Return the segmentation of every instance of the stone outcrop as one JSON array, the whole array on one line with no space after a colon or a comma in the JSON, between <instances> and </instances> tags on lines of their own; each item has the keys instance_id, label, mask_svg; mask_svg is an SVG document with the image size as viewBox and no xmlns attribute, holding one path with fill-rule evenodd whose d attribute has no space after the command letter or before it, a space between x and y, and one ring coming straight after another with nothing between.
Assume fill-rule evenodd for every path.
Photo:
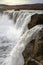
<instances>
[{"instance_id":1,"label":"stone outcrop","mask_svg":"<svg viewBox=\"0 0 43 65\"><path fill-rule=\"evenodd\" d=\"M26 47L23 53L25 64L23 65L43 65L43 29L40 31L39 32L36 37L36 38L31 41ZM29 28L31 28L36 25L39 24L43 24L43 14L36 14L31 17L31 21L28 25Z\"/></svg>"},{"instance_id":2,"label":"stone outcrop","mask_svg":"<svg viewBox=\"0 0 43 65\"><path fill-rule=\"evenodd\" d=\"M43 24L43 14L33 14L35 15L31 16L31 21L28 25L29 28L31 28L36 25L39 24Z\"/></svg>"}]
</instances>

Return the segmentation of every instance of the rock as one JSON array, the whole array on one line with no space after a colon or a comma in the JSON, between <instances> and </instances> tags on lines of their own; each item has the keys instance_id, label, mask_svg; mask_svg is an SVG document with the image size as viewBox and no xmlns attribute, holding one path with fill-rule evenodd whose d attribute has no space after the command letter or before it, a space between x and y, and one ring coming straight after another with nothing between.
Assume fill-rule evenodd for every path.
<instances>
[{"instance_id":1,"label":"rock","mask_svg":"<svg viewBox=\"0 0 43 65\"><path fill-rule=\"evenodd\" d=\"M43 65L43 29L41 31L39 31L39 33L37 34L36 38L31 41L29 44L28 43L25 49L23 52L24 61L25 62L24 65ZM32 28L34 26L38 24L39 25L39 24L43 24L43 14L36 14L31 17L31 22L28 25L29 28ZM34 61L33 61L34 58ZM29 58L30 58L30 59ZM29 59L29 60L28 59Z\"/></svg>"},{"instance_id":2,"label":"rock","mask_svg":"<svg viewBox=\"0 0 43 65\"><path fill-rule=\"evenodd\" d=\"M43 61L42 60L43 60L43 29L37 34L36 39L31 41L26 47L23 53L23 57L24 57L25 64L24 65L40 65L40 63L42 63ZM31 60L28 60L29 58L31 58ZM32 59L34 59L34 61L31 61ZM36 64L33 64L35 62ZM38 62L39 64L36 63ZM30 62L29 62L30 61ZM36 61L37 61L37 62ZM41 61L42 61L42 62ZM27 64L26 64L27 63Z\"/></svg>"},{"instance_id":3,"label":"rock","mask_svg":"<svg viewBox=\"0 0 43 65\"><path fill-rule=\"evenodd\" d=\"M34 26L38 24L43 24L43 14L35 14L31 16L31 20L29 24L28 23L28 28L32 28Z\"/></svg>"}]
</instances>

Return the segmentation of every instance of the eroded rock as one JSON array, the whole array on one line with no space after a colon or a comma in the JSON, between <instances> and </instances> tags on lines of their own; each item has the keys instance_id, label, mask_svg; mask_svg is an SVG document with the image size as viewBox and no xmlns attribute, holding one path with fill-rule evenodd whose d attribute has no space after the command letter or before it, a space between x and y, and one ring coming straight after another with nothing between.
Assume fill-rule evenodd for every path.
<instances>
[{"instance_id":1,"label":"eroded rock","mask_svg":"<svg viewBox=\"0 0 43 65\"><path fill-rule=\"evenodd\" d=\"M43 29L41 29L41 32L40 30L36 37L37 38L33 39L29 44L28 43L23 53L24 61L25 61L24 65L43 65ZM39 24L37 25L42 24L43 24L43 14L36 14L31 17L31 21L28 25L29 28L31 28L36 25Z\"/></svg>"},{"instance_id":2,"label":"eroded rock","mask_svg":"<svg viewBox=\"0 0 43 65\"><path fill-rule=\"evenodd\" d=\"M35 65L40 65L40 62L43 64L43 29L37 34L36 39L31 41L26 47L23 53L23 56L24 56L24 61L25 61L25 64L24 65L33 65L33 63L35 62L36 64ZM28 60L29 58L33 58L31 60ZM31 61L31 60L34 59L34 61ZM39 64L36 63L36 60ZM30 62L29 62L30 61Z\"/></svg>"},{"instance_id":3,"label":"eroded rock","mask_svg":"<svg viewBox=\"0 0 43 65\"><path fill-rule=\"evenodd\" d=\"M34 26L39 24L43 24L43 14L35 14L31 16L31 20L29 24L28 23L28 28L32 28Z\"/></svg>"}]
</instances>

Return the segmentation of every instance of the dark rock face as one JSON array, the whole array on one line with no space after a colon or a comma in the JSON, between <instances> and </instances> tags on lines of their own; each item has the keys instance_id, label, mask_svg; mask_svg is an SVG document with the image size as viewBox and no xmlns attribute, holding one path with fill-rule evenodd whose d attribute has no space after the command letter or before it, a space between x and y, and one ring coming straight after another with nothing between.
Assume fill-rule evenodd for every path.
<instances>
[{"instance_id":1,"label":"dark rock face","mask_svg":"<svg viewBox=\"0 0 43 65\"><path fill-rule=\"evenodd\" d=\"M43 14L33 14L35 15L31 16L31 20L29 24L28 25L29 28L31 28L36 25L39 24L43 24Z\"/></svg>"},{"instance_id":2,"label":"dark rock face","mask_svg":"<svg viewBox=\"0 0 43 65\"><path fill-rule=\"evenodd\" d=\"M43 28L37 35L35 40L32 40L26 47L23 53L25 64L24 65L39 65L43 64L42 61L43 63ZM34 58L34 62L33 60ZM30 58L30 59L29 60L29 58ZM35 63L36 64L34 64L34 63Z\"/></svg>"},{"instance_id":3,"label":"dark rock face","mask_svg":"<svg viewBox=\"0 0 43 65\"><path fill-rule=\"evenodd\" d=\"M43 65L43 29L40 31L39 32L34 40L31 41L26 47L23 53L25 64L23 65ZM31 19L31 23L27 24L30 25L27 27L31 28L36 25L39 24L43 24L43 15L41 14L36 14L32 16Z\"/></svg>"}]
</instances>

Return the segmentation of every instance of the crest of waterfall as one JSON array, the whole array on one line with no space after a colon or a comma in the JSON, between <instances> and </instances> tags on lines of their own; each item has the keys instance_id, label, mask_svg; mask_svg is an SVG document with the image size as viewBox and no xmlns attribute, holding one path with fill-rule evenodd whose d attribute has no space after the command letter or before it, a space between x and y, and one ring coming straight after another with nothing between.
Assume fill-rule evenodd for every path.
<instances>
[{"instance_id":1,"label":"crest of waterfall","mask_svg":"<svg viewBox=\"0 0 43 65\"><path fill-rule=\"evenodd\" d=\"M1 43L1 48L3 46L5 49L7 47L6 51L4 48L4 52L2 50L1 52L2 54L0 54L2 56L2 60L0 62L1 65L20 65L24 65L24 59L22 53L25 48L25 47L27 44L28 43L34 38L35 38L36 34L41 30L42 26L43 25L38 25L32 28L33 29L28 29L28 25L27 27L28 23L30 23L31 19L31 16L36 13L30 13L27 11L22 11L24 10L20 11L16 11L12 10L14 11L4 11L2 15L0 13L0 26L1 32L0 30L0 35L3 39L2 38L0 45ZM5 58L3 57L6 56ZM3 44L2 45L2 43L3 43ZM1 63L2 63L3 64L1 64ZM3 53L2 53L2 52L3 52Z\"/></svg>"}]
</instances>

